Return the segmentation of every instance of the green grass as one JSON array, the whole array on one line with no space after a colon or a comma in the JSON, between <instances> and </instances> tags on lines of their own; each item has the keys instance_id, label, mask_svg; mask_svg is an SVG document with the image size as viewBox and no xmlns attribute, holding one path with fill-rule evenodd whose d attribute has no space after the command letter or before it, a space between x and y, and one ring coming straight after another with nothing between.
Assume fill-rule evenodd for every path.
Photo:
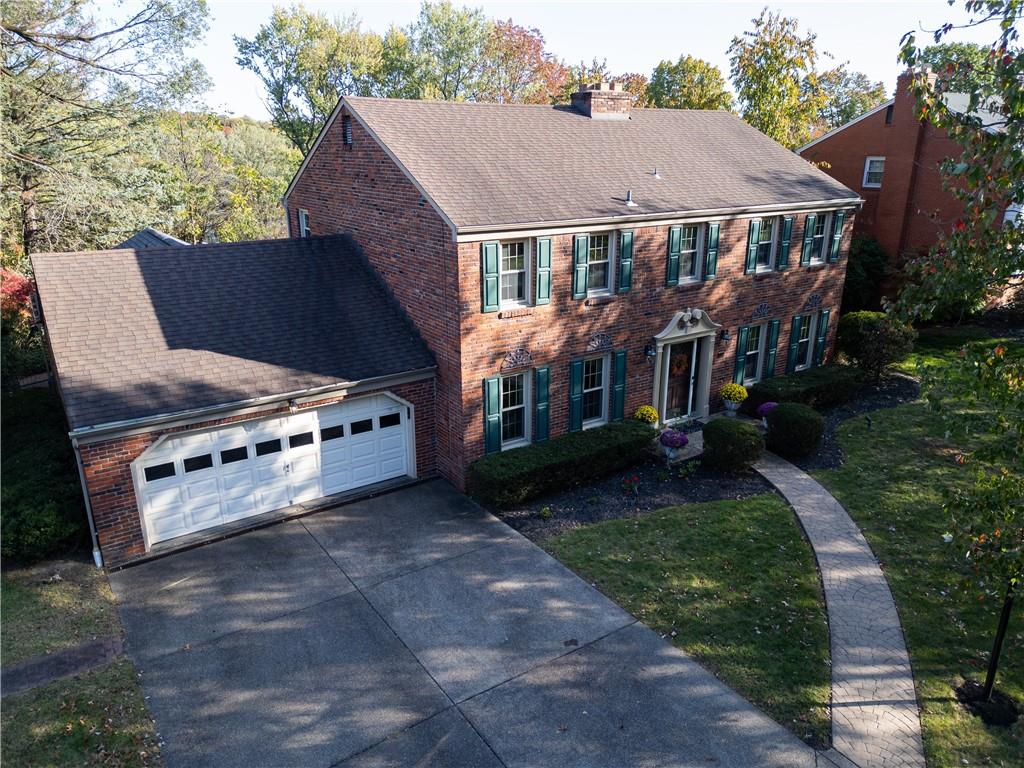
<instances>
[{"instance_id":1,"label":"green grass","mask_svg":"<svg viewBox=\"0 0 1024 768\"><path fill-rule=\"evenodd\" d=\"M105 574L90 563L65 561L41 564L35 567L5 572L0 587L2 600L3 620L0 630L0 660L5 666L32 656L75 646L94 637L119 633L120 628L113 597Z\"/></svg>"},{"instance_id":2,"label":"green grass","mask_svg":"<svg viewBox=\"0 0 1024 768\"><path fill-rule=\"evenodd\" d=\"M0 742L4 764L29 768L48 766L116 766L123 768L162 765L160 751L153 723L138 685L134 668L130 661L122 659L106 667L72 678L62 679L33 690L4 698L0 721Z\"/></svg>"},{"instance_id":3,"label":"green grass","mask_svg":"<svg viewBox=\"0 0 1024 768\"><path fill-rule=\"evenodd\" d=\"M942 326L921 329L913 352L901 362L895 365L895 369L914 376L918 375L921 366L929 368L947 364L955 360L960 349L964 345L990 347L1008 339L993 337L985 329L975 326L961 326L949 327Z\"/></svg>"},{"instance_id":4,"label":"green grass","mask_svg":"<svg viewBox=\"0 0 1024 768\"><path fill-rule=\"evenodd\" d=\"M587 526L541 542L542 546L651 627L669 636L676 646L693 655L744 696L810 743L827 744L829 731L828 708L830 692L829 643L822 592L813 556L788 505L775 494L764 494L741 501L723 501L666 508L640 518L609 521Z\"/></svg>"},{"instance_id":5,"label":"green grass","mask_svg":"<svg viewBox=\"0 0 1024 768\"><path fill-rule=\"evenodd\" d=\"M956 704L952 690L965 678L983 679L1001 605L978 601L976 594L960 590L963 562L941 539L949 524L942 508L943 489L972 482L976 466L956 464L956 453L978 447L981 437L968 444L947 439L941 418L919 402L871 413L871 421L857 416L840 425L836 434L847 458L842 469L816 472L814 476L836 496L860 526L884 568L900 613L917 682L926 752L931 768L973 765L1020 766L1024 761L1024 721L1008 729L987 727ZM976 328L929 329L905 369L913 372L918 361L934 366L949 363L962 343L996 344ZM1024 611L1018 601L1002 658L998 687L1024 703Z\"/></svg>"}]
</instances>

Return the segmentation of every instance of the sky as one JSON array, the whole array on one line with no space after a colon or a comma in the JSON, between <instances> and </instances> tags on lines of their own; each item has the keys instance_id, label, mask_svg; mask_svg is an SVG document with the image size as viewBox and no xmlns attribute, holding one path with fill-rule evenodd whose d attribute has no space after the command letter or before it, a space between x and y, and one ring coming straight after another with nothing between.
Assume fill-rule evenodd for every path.
<instances>
[{"instance_id":1,"label":"sky","mask_svg":"<svg viewBox=\"0 0 1024 768\"><path fill-rule=\"evenodd\" d=\"M547 49L568 63L605 59L613 73L641 72L648 75L658 62L688 54L714 63L728 77L729 63L726 51L733 37L748 29L765 2L589 2L469 2L464 4L482 8L491 19L510 19L522 26L538 28L545 37ZM848 2L838 0L811 2L772 2L770 7L800 20L801 29L816 32L818 49L833 55L818 63L821 70L846 61L853 70L864 72L891 92L901 68L896 60L902 35L911 30L933 30L945 22L965 20L960 1L953 9L943 0ZM214 84L204 101L219 113L268 119L258 79L236 65L233 35L251 38L268 19L275 5L290 5L293 0L209 0L211 18L208 34L191 52L204 64ZM404 26L416 18L420 2L329 2L306 0L305 7L335 16L357 15L365 28L382 34L392 24ZM947 39L990 43L994 30L984 28L956 31ZM931 38L927 33L919 33L919 39Z\"/></svg>"}]
</instances>

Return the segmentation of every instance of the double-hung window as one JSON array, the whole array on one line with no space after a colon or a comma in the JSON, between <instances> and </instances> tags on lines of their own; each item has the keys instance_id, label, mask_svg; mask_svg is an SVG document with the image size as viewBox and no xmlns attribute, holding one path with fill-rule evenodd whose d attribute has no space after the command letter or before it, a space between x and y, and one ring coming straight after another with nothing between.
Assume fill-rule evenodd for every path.
<instances>
[{"instance_id":1,"label":"double-hung window","mask_svg":"<svg viewBox=\"0 0 1024 768\"><path fill-rule=\"evenodd\" d=\"M300 238L306 238L310 236L310 226L309 213L304 209L299 209L297 214L299 235Z\"/></svg>"},{"instance_id":2,"label":"double-hung window","mask_svg":"<svg viewBox=\"0 0 1024 768\"><path fill-rule=\"evenodd\" d=\"M601 423L607 420L606 408L608 399L607 394L607 366L605 357L598 357L583 360L582 418L584 425L591 425Z\"/></svg>"},{"instance_id":3,"label":"double-hung window","mask_svg":"<svg viewBox=\"0 0 1024 768\"><path fill-rule=\"evenodd\" d=\"M885 162L885 157L876 156L874 157L866 157L865 162L862 186L866 188L880 188L884 172Z\"/></svg>"},{"instance_id":4,"label":"double-hung window","mask_svg":"<svg viewBox=\"0 0 1024 768\"><path fill-rule=\"evenodd\" d=\"M825 259L829 243L826 233L831 231L828 225L832 217L825 214L819 214L815 219L811 246L810 259L811 263L822 263Z\"/></svg>"},{"instance_id":5,"label":"double-hung window","mask_svg":"<svg viewBox=\"0 0 1024 768\"><path fill-rule=\"evenodd\" d=\"M762 361L765 343L765 326L761 325L749 326L747 332L743 376L743 385L750 385L758 382L761 377Z\"/></svg>"},{"instance_id":6,"label":"double-hung window","mask_svg":"<svg viewBox=\"0 0 1024 768\"><path fill-rule=\"evenodd\" d=\"M772 269L773 262L774 248L776 239L778 219L774 218L761 219L757 246L756 269L759 271L768 271Z\"/></svg>"},{"instance_id":7,"label":"double-hung window","mask_svg":"<svg viewBox=\"0 0 1024 768\"><path fill-rule=\"evenodd\" d=\"M501 305L522 305L528 303L528 261L529 257L527 241L514 241L501 243L500 278Z\"/></svg>"},{"instance_id":8,"label":"double-hung window","mask_svg":"<svg viewBox=\"0 0 1024 768\"><path fill-rule=\"evenodd\" d=\"M529 422L527 418L529 378L525 372L502 377L501 382L501 433L502 447L507 448L526 443L529 438Z\"/></svg>"},{"instance_id":9,"label":"double-hung window","mask_svg":"<svg viewBox=\"0 0 1024 768\"><path fill-rule=\"evenodd\" d=\"M680 256L680 280L693 280L700 277L700 240L701 225L690 225L681 227Z\"/></svg>"},{"instance_id":10,"label":"double-hung window","mask_svg":"<svg viewBox=\"0 0 1024 768\"><path fill-rule=\"evenodd\" d=\"M587 293L597 293L610 292L612 268L611 266L612 248L613 239L609 233L593 234L589 236L587 256Z\"/></svg>"},{"instance_id":11,"label":"double-hung window","mask_svg":"<svg viewBox=\"0 0 1024 768\"><path fill-rule=\"evenodd\" d=\"M814 333L817 322L817 312L812 315L804 316L803 321L800 326L797 342L796 370L803 370L810 367L812 363Z\"/></svg>"}]
</instances>

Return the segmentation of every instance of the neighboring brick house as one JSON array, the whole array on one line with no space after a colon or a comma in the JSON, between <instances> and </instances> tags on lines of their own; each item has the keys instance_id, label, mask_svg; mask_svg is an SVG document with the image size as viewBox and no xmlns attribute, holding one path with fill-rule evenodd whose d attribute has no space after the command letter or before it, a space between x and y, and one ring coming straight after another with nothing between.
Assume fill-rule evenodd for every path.
<instances>
[{"instance_id":1,"label":"neighboring brick house","mask_svg":"<svg viewBox=\"0 0 1024 768\"><path fill-rule=\"evenodd\" d=\"M468 464L489 452L510 449L629 416L639 405L654 404L665 421L705 416L719 406L716 391L728 380L749 383L830 359L858 195L725 111L631 110L630 96L606 84L576 95L572 108L344 98L285 194L291 240L39 255L32 260L56 376L72 432L99 557L114 566L198 541L415 478L440 474L462 489Z\"/></svg>"},{"instance_id":2,"label":"neighboring brick house","mask_svg":"<svg viewBox=\"0 0 1024 768\"><path fill-rule=\"evenodd\" d=\"M437 359L437 465L440 473L461 488L467 465L484 454L627 416L641 404L653 404L664 418L706 415L718 406L717 389L728 380L748 382L829 359L845 273L845 257L859 196L725 111L631 110L629 94L605 83L575 96L572 108L344 98L285 194L292 236L351 233L416 324Z\"/></svg>"}]
</instances>

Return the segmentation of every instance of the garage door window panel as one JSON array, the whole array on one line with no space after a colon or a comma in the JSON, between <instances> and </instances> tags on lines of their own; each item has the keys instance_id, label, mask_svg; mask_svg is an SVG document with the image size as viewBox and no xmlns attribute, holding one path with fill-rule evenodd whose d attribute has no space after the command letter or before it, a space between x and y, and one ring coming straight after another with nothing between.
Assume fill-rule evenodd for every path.
<instances>
[{"instance_id":1,"label":"garage door window panel","mask_svg":"<svg viewBox=\"0 0 1024 768\"><path fill-rule=\"evenodd\" d=\"M255 455L258 457L281 452L282 448L280 439L273 439L275 440L270 440L258 442L255 445Z\"/></svg>"},{"instance_id":2,"label":"garage door window panel","mask_svg":"<svg viewBox=\"0 0 1024 768\"><path fill-rule=\"evenodd\" d=\"M149 466L144 469L144 474L147 482L151 482L171 477L173 477L176 473L174 462L168 462Z\"/></svg>"},{"instance_id":3,"label":"garage door window panel","mask_svg":"<svg viewBox=\"0 0 1024 768\"><path fill-rule=\"evenodd\" d=\"M291 435L288 439L290 448L296 448L311 445L314 443L314 435L312 431Z\"/></svg>"},{"instance_id":4,"label":"garage door window panel","mask_svg":"<svg viewBox=\"0 0 1024 768\"><path fill-rule=\"evenodd\" d=\"M202 455L185 458L183 464L185 473L190 473L203 470L208 469L213 467L213 459L212 454L208 453Z\"/></svg>"},{"instance_id":5,"label":"garage door window panel","mask_svg":"<svg viewBox=\"0 0 1024 768\"><path fill-rule=\"evenodd\" d=\"M248 457L248 451L246 446L221 451L220 455L221 459L221 464L224 465L246 460Z\"/></svg>"},{"instance_id":6,"label":"garage door window panel","mask_svg":"<svg viewBox=\"0 0 1024 768\"><path fill-rule=\"evenodd\" d=\"M344 437L344 425L338 425L321 428L320 435L321 442L327 442L333 440L339 439Z\"/></svg>"},{"instance_id":7,"label":"garage door window panel","mask_svg":"<svg viewBox=\"0 0 1024 768\"><path fill-rule=\"evenodd\" d=\"M379 419L379 427L382 429L399 426L401 423L401 413L394 413L380 416Z\"/></svg>"},{"instance_id":8,"label":"garage door window panel","mask_svg":"<svg viewBox=\"0 0 1024 768\"><path fill-rule=\"evenodd\" d=\"M354 436L355 435L364 434L373 430L373 419L365 419L356 422L352 422L350 426L350 434Z\"/></svg>"}]
</instances>

